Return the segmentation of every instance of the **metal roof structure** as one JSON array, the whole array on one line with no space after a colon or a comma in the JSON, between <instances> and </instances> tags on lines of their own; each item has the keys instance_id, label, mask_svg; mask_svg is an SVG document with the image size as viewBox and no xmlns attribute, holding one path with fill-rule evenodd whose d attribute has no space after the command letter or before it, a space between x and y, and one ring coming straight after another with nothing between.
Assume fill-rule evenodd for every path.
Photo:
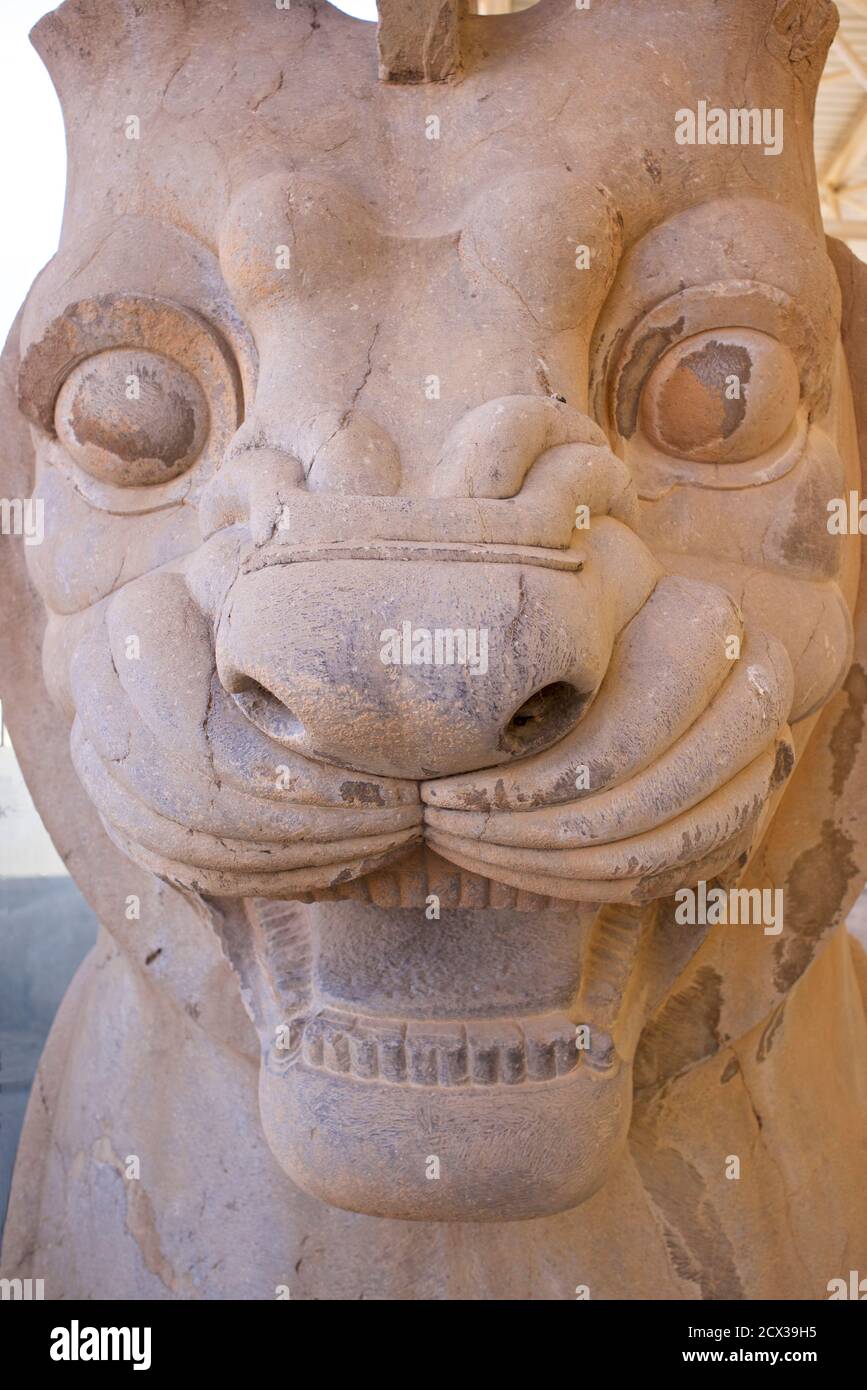
<instances>
[{"instance_id":1,"label":"metal roof structure","mask_svg":"<svg viewBox=\"0 0 867 1390\"><path fill-rule=\"evenodd\" d=\"M823 217L828 232L845 240L862 259L867 260L867 0L837 0L841 21L820 86L817 100L815 134L815 154Z\"/></svg>"}]
</instances>

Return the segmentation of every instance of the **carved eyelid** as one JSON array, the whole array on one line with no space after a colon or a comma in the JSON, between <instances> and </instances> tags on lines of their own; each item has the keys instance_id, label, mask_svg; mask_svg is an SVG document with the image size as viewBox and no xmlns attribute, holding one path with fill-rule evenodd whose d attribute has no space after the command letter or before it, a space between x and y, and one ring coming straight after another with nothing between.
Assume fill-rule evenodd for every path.
<instances>
[{"instance_id":1,"label":"carved eyelid","mask_svg":"<svg viewBox=\"0 0 867 1390\"><path fill-rule=\"evenodd\" d=\"M40 338L29 346L20 365L18 380L18 402L23 414L48 434L54 434L54 411L59 390L72 369L92 356L114 348L137 349L159 353L179 363L198 378L210 401L240 407L241 394L240 379L232 353L219 334L194 310L156 296L112 294L74 302L46 326Z\"/></svg>"},{"instance_id":2,"label":"carved eyelid","mask_svg":"<svg viewBox=\"0 0 867 1390\"><path fill-rule=\"evenodd\" d=\"M186 471L162 481L137 484L129 478L119 485L109 480L103 467L92 476L58 440L51 458L68 473L76 489L97 508L133 512L153 508L156 495L165 506L202 486L217 468L243 417L243 395L238 368L228 344L199 313L173 301L152 296L116 294L78 301L49 323L43 333L27 350L18 374L19 405L23 414L49 438L56 438L55 411L64 383L79 366L115 349L163 358L170 368L173 363L191 378L203 401L202 424Z\"/></svg>"},{"instance_id":3,"label":"carved eyelid","mask_svg":"<svg viewBox=\"0 0 867 1390\"><path fill-rule=\"evenodd\" d=\"M689 287L661 301L632 323L628 332L622 334L596 387L596 400L614 449L630 464L640 497L651 501L678 484L733 491L762 485L785 475L800 461L807 445L813 410L822 406L822 380L810 371L810 359L804 356L803 322L795 302L784 291L760 281L729 281ZM736 339L740 335L764 341L791 357L789 404L776 441L763 440L753 456L715 455L710 447L705 458L678 453L676 449L658 447L647 430L647 387L668 356L693 341Z\"/></svg>"}]
</instances>

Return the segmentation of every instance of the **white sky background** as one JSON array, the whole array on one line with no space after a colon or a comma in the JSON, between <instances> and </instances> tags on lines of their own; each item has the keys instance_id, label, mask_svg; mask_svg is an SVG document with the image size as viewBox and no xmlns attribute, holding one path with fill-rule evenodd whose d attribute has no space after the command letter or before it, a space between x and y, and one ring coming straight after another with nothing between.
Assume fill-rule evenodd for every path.
<instances>
[{"instance_id":1,"label":"white sky background","mask_svg":"<svg viewBox=\"0 0 867 1390\"><path fill-rule=\"evenodd\" d=\"M0 222L0 343L4 341L34 278L55 252L59 237L65 189L65 137L60 107L49 76L28 38L29 30L41 16L57 6L49 0L0 0L0 186L4 191L4 210ZM0 878L66 873L41 823L26 790L9 742L0 748Z\"/></svg>"},{"instance_id":2,"label":"white sky background","mask_svg":"<svg viewBox=\"0 0 867 1390\"><path fill-rule=\"evenodd\" d=\"M5 340L17 312L35 276L55 252L59 236L65 188L65 142L61 110L48 73L28 39L29 30L42 15L57 7L48 0L0 0L0 165L0 186L5 190L5 210L0 223L0 339Z\"/></svg>"},{"instance_id":3,"label":"white sky background","mask_svg":"<svg viewBox=\"0 0 867 1390\"><path fill-rule=\"evenodd\" d=\"M357 18L373 21L376 17L376 0L331 0L339 9Z\"/></svg>"}]
</instances>

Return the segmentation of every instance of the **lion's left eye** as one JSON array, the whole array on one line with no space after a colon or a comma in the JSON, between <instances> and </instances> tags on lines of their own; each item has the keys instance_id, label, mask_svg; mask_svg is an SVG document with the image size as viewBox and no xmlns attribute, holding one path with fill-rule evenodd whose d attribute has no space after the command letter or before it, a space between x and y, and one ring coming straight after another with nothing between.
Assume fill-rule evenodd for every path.
<instances>
[{"instance_id":1,"label":"lion's left eye","mask_svg":"<svg viewBox=\"0 0 867 1390\"><path fill-rule=\"evenodd\" d=\"M60 390L55 407L55 427L59 439L76 462L92 477L122 487L148 486L171 481L189 468L201 452L208 434L209 413L206 398L196 379L182 365L163 355L145 350L115 348L94 355L73 368Z\"/></svg>"},{"instance_id":2,"label":"lion's left eye","mask_svg":"<svg viewBox=\"0 0 867 1390\"><path fill-rule=\"evenodd\" d=\"M765 334L745 327L703 332L682 341L662 355L647 380L641 398L641 424L646 437L661 451L683 459L718 464L743 462L756 458L777 444L793 421L800 399L800 380L795 360L787 347Z\"/></svg>"}]
</instances>

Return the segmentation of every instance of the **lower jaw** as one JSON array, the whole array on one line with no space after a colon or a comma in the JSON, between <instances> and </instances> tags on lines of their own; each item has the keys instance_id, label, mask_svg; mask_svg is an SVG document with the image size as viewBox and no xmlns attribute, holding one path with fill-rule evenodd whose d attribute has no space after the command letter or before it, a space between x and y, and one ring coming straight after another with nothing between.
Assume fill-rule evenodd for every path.
<instances>
[{"instance_id":1,"label":"lower jaw","mask_svg":"<svg viewBox=\"0 0 867 1390\"><path fill-rule=\"evenodd\" d=\"M289 962L308 962L292 976L281 1028L274 1016L260 1028L264 1046L258 1093L263 1128L274 1157L297 1186L332 1205L374 1216L427 1221L508 1221L551 1215L584 1202L604 1181L629 1131L632 1064L616 1050L617 1012L631 974L641 928L636 912L607 927L600 941L598 913L569 905L532 913L447 910L438 922L413 911L387 911L360 904L301 906L250 903L246 911L251 930L250 952L271 982L290 979Z\"/></svg>"},{"instance_id":2,"label":"lower jaw","mask_svg":"<svg viewBox=\"0 0 867 1390\"><path fill-rule=\"evenodd\" d=\"M583 1203L602 1185L624 1143L631 1114L631 1067L619 1064L602 1075L583 1065L561 1080L515 1086L435 1088L385 1084L331 1074L299 1062L281 1077L263 1068L260 1078L260 1112L269 1146L288 1176L306 1192L332 1205L369 1215L411 1220L480 1222L522 1220L554 1214Z\"/></svg>"}]
</instances>

